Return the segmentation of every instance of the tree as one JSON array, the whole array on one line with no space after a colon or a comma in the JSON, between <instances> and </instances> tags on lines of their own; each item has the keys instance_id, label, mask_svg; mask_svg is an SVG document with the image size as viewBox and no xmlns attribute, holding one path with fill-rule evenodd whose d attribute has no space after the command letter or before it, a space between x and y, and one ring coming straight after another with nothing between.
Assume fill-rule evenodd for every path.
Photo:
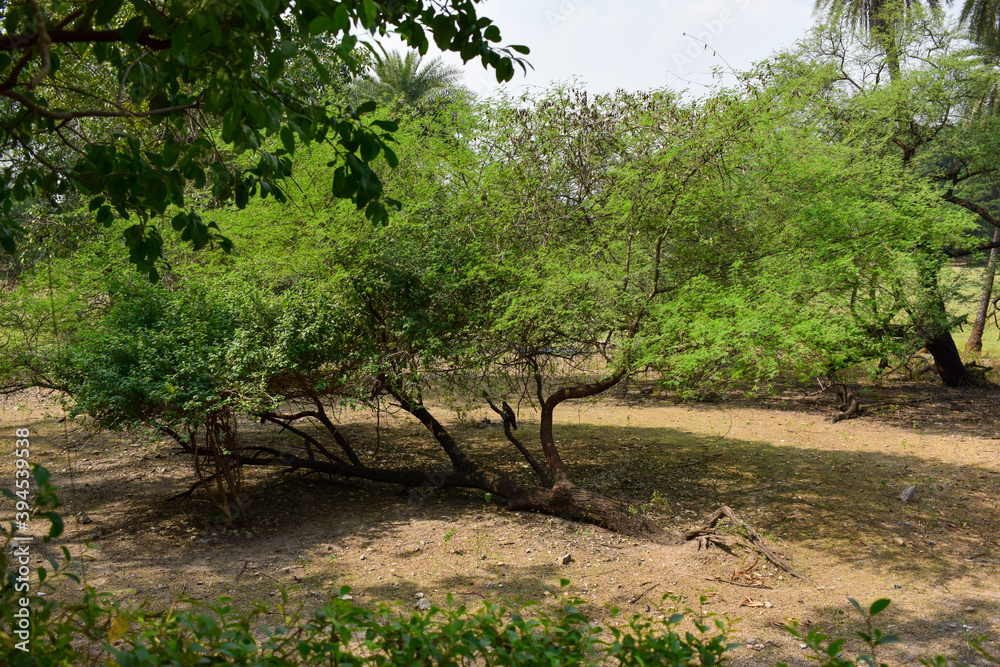
<instances>
[{"instance_id":1,"label":"tree","mask_svg":"<svg viewBox=\"0 0 1000 667\"><path fill-rule=\"evenodd\" d=\"M967 24L972 38L981 45L988 45L995 49L1000 47L1000 4L994 0L965 0L960 17L961 22Z\"/></svg>"},{"instance_id":2,"label":"tree","mask_svg":"<svg viewBox=\"0 0 1000 667\"><path fill-rule=\"evenodd\" d=\"M900 36L901 28L910 20L912 11L919 3L912 0L816 0L815 7L817 12L825 11L835 19L844 18L853 29L862 34L871 36L883 51L891 80L897 80L901 72L901 51ZM927 0L927 6L933 10L938 9L941 4L940 0ZM950 0L945 0L945 4L950 4Z\"/></svg>"},{"instance_id":3,"label":"tree","mask_svg":"<svg viewBox=\"0 0 1000 667\"><path fill-rule=\"evenodd\" d=\"M955 125L971 117L973 106L982 101L986 73L981 64L968 59L954 30L943 29L937 16L913 12L906 23L899 23L897 37L901 54L910 53L917 66L903 72L887 85L879 78L883 59L872 55L882 51L882 45L843 35L835 26L814 35L805 58L818 58L829 70L825 91L820 93L827 107L814 109L818 117L826 116L838 139L869 146L869 150L895 156L905 168L933 182L936 178L926 170L929 158ZM945 385L958 386L980 382L964 365L950 331L963 320L949 315L946 306L946 290L940 281L950 248L974 245L955 236L949 240L929 226L921 237L913 238L911 251L916 259L923 295L913 294L904 308L913 332L917 334L933 357L935 367ZM943 188L939 195L947 202L960 203L953 189ZM938 178L945 173L935 167Z\"/></svg>"},{"instance_id":4,"label":"tree","mask_svg":"<svg viewBox=\"0 0 1000 667\"><path fill-rule=\"evenodd\" d=\"M43 4L27 0L7 4L0 34L0 144L5 156L0 188L0 247L13 254L25 230L13 216L16 203L79 192L97 222L109 227L119 219L131 222L123 231L132 264L155 280L163 263L163 239L156 220L170 216L170 225L197 249L214 242L229 250L230 242L191 205L190 193L208 187L214 199L244 208L252 195L286 199L284 182L291 174L295 146L325 143L335 148L330 188L335 196L350 200L371 219L384 222L397 201L383 199L382 182L369 164L379 156L394 164L390 120L371 120L374 103L355 106L318 94L321 88L301 86L287 76L291 61L309 59L321 84L332 84L334 73L321 54L330 54L349 74L360 74L355 31L379 34L394 31L421 53L426 53L429 35L442 50L458 52L465 61L478 58L502 80L510 79L525 47L498 48L500 29L476 11L476 0L455 0L427 5L415 0L380 4L367 0L331 4L314 0L254 0L196 5L165 0L95 0L80 7L70 3Z\"/></svg>"},{"instance_id":5,"label":"tree","mask_svg":"<svg viewBox=\"0 0 1000 667\"><path fill-rule=\"evenodd\" d=\"M354 85L354 96L360 100L372 99L384 104L398 103L410 107L414 107L422 103L447 94L459 80L461 76L461 69L446 64L438 57L424 63L420 54L415 51L407 51L405 57L395 50L382 57L377 55L371 73L360 78Z\"/></svg>"}]
</instances>

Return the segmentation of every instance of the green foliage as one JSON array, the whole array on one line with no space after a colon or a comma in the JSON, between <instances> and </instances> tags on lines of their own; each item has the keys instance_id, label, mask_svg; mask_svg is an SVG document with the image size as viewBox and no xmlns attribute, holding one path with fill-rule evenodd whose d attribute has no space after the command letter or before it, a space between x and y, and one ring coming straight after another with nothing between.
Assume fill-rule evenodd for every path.
<instances>
[{"instance_id":1,"label":"green foliage","mask_svg":"<svg viewBox=\"0 0 1000 667\"><path fill-rule=\"evenodd\" d=\"M413 1L385 4L362 0L334 4L314 1L258 0L200 5L99 0L79 9L72 3L9 2L0 27L7 47L0 51L0 70L10 74L0 95L7 101L0 113L0 144L14 149L0 177L0 247L12 255L26 230L13 215L15 206L30 200L79 195L96 222L109 228L117 218L130 221L123 235L133 264L155 282L163 257L163 239L155 219L172 214L172 226L196 249L215 242L227 251L232 243L190 206L191 191L209 189L214 200L245 208L253 195L284 202L296 145L328 145L335 153L326 187L334 197L349 200L371 220L384 223L400 202L383 196L382 182L370 164L380 156L394 165L392 123L371 117L376 103L351 104L325 95L339 77L359 74L364 66L356 33L385 34L392 30L423 55L432 37L439 48L494 68L499 81L509 81L526 47L499 48L500 32L489 18L478 15L474 0L455 0L439 5ZM311 61L313 71L303 77L300 61ZM77 129L70 135L61 130L71 120Z\"/></svg>"},{"instance_id":2,"label":"green foliage","mask_svg":"<svg viewBox=\"0 0 1000 667\"><path fill-rule=\"evenodd\" d=\"M82 331L73 343L53 353L49 363L57 383L72 393L75 413L89 413L108 428L126 427L141 423L198 424L207 413L222 406L229 380L226 373L226 345L234 338L234 317L224 304L213 303L197 290L174 293L127 277L113 283L107 291L111 305L98 323Z\"/></svg>"}]
</instances>

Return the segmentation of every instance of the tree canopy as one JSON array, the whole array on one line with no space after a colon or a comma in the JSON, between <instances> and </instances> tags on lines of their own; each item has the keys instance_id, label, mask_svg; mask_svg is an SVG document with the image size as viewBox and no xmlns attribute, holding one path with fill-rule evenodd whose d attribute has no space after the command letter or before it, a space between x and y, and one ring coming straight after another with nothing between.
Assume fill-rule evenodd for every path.
<instances>
[{"instance_id":1,"label":"tree canopy","mask_svg":"<svg viewBox=\"0 0 1000 667\"><path fill-rule=\"evenodd\" d=\"M197 249L216 242L225 250L232 248L215 223L202 220L203 207L192 201L191 189L210 188L212 205L231 202L242 209L255 194L284 201L297 145L327 144L333 147L329 188L335 197L350 200L372 220L383 222L399 201L383 198L382 182L370 165L377 158L396 163L392 142L393 121L372 118L375 102L352 104L330 92L339 79L360 74L358 33L395 34L423 54L431 43L494 69L499 81L510 80L527 47L499 47L500 31L489 18L478 15L475 0L451 0L445 3L352 1L340 3L262 0L194 5L178 1L96 0L86 3L7 2L0 31L0 143L4 158L0 183L0 247L12 254L27 230L20 220L25 204L35 199L58 205L64 197L80 195L98 223L111 227L118 218L131 222L123 231L133 265L156 280L164 243L156 219L169 216L171 226ZM311 63L311 87L298 80L302 62Z\"/></svg>"}]
</instances>

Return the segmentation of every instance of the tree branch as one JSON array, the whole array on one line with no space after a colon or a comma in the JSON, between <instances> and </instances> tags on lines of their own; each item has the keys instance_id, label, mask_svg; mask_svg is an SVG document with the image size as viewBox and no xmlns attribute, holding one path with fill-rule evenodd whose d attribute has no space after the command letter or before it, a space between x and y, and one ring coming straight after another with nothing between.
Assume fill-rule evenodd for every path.
<instances>
[{"instance_id":1,"label":"tree branch","mask_svg":"<svg viewBox=\"0 0 1000 667\"><path fill-rule=\"evenodd\" d=\"M526 447L513 435L509 421L504 416L504 412L493 403L488 394L484 391L484 396L490 408L499 415L501 416L506 438L519 450L536 474L543 485L551 486L552 482L545 470L537 461Z\"/></svg>"},{"instance_id":2,"label":"tree branch","mask_svg":"<svg viewBox=\"0 0 1000 667\"><path fill-rule=\"evenodd\" d=\"M944 200L967 209L977 214L991 224L1000 228L1000 221L987 210L978 204L962 198L955 196L950 188L942 197Z\"/></svg>"},{"instance_id":3,"label":"tree branch","mask_svg":"<svg viewBox=\"0 0 1000 667\"><path fill-rule=\"evenodd\" d=\"M120 30L66 29L56 29L47 33L50 44L91 43L126 43L123 39ZM0 37L0 51L18 51L32 47L40 42L41 34L19 35L8 35ZM171 39L157 39L150 28L145 28L136 39L135 43L155 51L164 50L171 48Z\"/></svg>"},{"instance_id":4,"label":"tree branch","mask_svg":"<svg viewBox=\"0 0 1000 667\"><path fill-rule=\"evenodd\" d=\"M141 112L133 112L122 109L117 111L103 110L88 110L61 112L54 111L42 106L20 93L10 90L0 90L0 96L5 96L21 104L33 113L42 117L58 120L68 120L87 117L134 118L150 117L180 111L200 108L200 101L190 104L167 107Z\"/></svg>"}]
</instances>

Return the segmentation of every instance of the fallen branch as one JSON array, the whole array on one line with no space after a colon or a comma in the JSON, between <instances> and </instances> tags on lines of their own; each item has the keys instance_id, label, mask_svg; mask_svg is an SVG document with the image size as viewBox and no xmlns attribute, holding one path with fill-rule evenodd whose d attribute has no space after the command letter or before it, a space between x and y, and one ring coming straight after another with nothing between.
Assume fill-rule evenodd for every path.
<instances>
[{"instance_id":1,"label":"fallen branch","mask_svg":"<svg viewBox=\"0 0 1000 667\"><path fill-rule=\"evenodd\" d=\"M171 501L180 499L190 497L198 487L209 483L215 479L216 475L213 474L203 480L199 480L193 484L186 490L168 498L165 500Z\"/></svg>"},{"instance_id":2,"label":"fallen branch","mask_svg":"<svg viewBox=\"0 0 1000 667\"><path fill-rule=\"evenodd\" d=\"M712 515L703 527L688 531L684 536L685 541L696 539L712 542L719 541L716 525L723 517L728 518L735 525L742 528L750 545L778 567L794 577L807 581L811 581L809 578L797 572L788 565L768 548L764 540L748 523L740 521L730 507L724 505Z\"/></svg>"},{"instance_id":3,"label":"fallen branch","mask_svg":"<svg viewBox=\"0 0 1000 667\"><path fill-rule=\"evenodd\" d=\"M640 593L634 596L630 599L630 603L633 604L637 603L645 594L659 586L659 582L650 586L644 590Z\"/></svg>"}]
</instances>

